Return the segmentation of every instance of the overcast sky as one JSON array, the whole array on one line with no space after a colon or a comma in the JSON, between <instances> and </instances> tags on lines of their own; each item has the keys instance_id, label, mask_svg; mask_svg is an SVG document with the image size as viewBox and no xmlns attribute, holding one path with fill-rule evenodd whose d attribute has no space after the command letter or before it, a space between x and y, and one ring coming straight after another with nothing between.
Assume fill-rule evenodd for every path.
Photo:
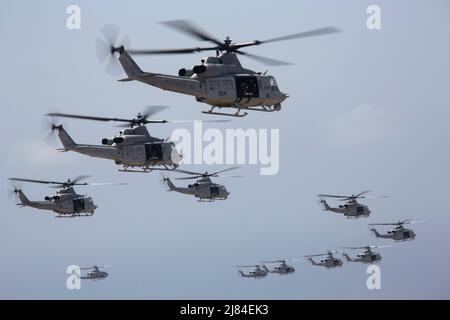
<instances>
[{"instance_id":1,"label":"overcast sky","mask_svg":"<svg viewBox=\"0 0 450 320\"><path fill-rule=\"evenodd\" d=\"M92 218L55 219L53 213L18 207L5 196L0 198L0 298L56 298L60 299L105 298L179 299L450 298L449 212L450 114L450 5L447 0L419 1L229 1L220 3L208 1L125 2L121 1L3 1L0 16L2 135L1 179L8 190L8 176L57 180L81 174L93 174L91 181L130 182L129 186L81 187L77 190L92 196L99 207ZM231 193L229 200L201 204L193 198L165 191L159 173L143 174L120 173L114 163L69 152L60 154L44 142L43 115L51 110L105 116L132 117L150 103L172 106L160 116L172 120L209 118L199 112L207 108L190 97L167 92L136 82L121 83L105 72L95 55L95 41L102 26L111 22L121 27L122 35L129 35L134 48L165 48L203 45L157 23L173 19L191 19L220 39L230 36L235 42L269 38L326 26L340 27L343 33L249 48L249 52L296 63L286 67L269 67L242 57L241 62L248 68L275 75L281 90L290 94L280 113L253 113L216 128L280 129L280 172L273 176L260 176L258 165L248 165L235 172L245 178L221 180ZM289 276L270 275L263 280L240 279L234 264L253 264L266 259L295 258L344 246L385 245L391 242L371 236L366 223L395 221L408 218L432 221L415 225L417 240L382 249L382 290L366 289L366 266L346 263L341 269L327 270L311 266L303 259L296 263L296 274ZM373 213L369 219L347 220L341 216L320 210L317 193L351 194L366 190L391 198L366 200ZM65 269L69 265L114 264L106 281L82 283L82 290L67 290ZM146 71L176 74L179 68L196 65L204 55L196 54L180 56L136 57L136 62ZM75 141L94 144L118 132L111 124L63 121ZM66 6L75 3L81 7L81 30L66 29ZM381 8L381 30L366 29L366 8L373 3ZM22 188L29 198L39 200L54 190L42 185L22 184ZM150 127L153 135L167 137L178 125ZM193 165L184 169L213 171L225 167Z\"/></svg>"}]
</instances>

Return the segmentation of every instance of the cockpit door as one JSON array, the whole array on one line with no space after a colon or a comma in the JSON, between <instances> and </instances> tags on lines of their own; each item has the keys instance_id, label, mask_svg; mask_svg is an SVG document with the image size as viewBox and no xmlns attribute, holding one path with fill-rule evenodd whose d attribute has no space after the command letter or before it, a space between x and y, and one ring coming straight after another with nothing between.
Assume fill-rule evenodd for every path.
<instances>
[{"instance_id":1,"label":"cockpit door","mask_svg":"<svg viewBox=\"0 0 450 320\"><path fill-rule=\"evenodd\" d=\"M237 97L240 98L258 98L259 96L259 90L257 78L254 76L236 76L235 79L236 83L236 87Z\"/></svg>"}]
</instances>

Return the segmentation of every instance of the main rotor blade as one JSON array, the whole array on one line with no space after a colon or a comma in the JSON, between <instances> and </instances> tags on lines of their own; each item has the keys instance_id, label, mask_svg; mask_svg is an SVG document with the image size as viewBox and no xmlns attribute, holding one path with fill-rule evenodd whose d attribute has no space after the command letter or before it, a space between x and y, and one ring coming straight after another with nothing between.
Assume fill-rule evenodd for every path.
<instances>
[{"instance_id":1,"label":"main rotor blade","mask_svg":"<svg viewBox=\"0 0 450 320\"><path fill-rule=\"evenodd\" d=\"M209 41L219 45L223 44L217 39L189 21L185 20L171 20L169 21L164 21L160 23L163 24L176 30L186 34L203 41Z\"/></svg>"},{"instance_id":2,"label":"main rotor blade","mask_svg":"<svg viewBox=\"0 0 450 320\"><path fill-rule=\"evenodd\" d=\"M203 173L196 172L190 171L179 169L175 169L174 171L178 172L192 175L196 175L203 176Z\"/></svg>"},{"instance_id":3,"label":"main rotor blade","mask_svg":"<svg viewBox=\"0 0 450 320\"><path fill-rule=\"evenodd\" d=\"M215 46L213 47L200 47L190 48L168 49L153 49L155 50L149 49L150 50L144 49L137 49L127 50L128 53L135 55L149 55L170 54L186 54L207 51L217 50L219 46Z\"/></svg>"},{"instance_id":4,"label":"main rotor blade","mask_svg":"<svg viewBox=\"0 0 450 320\"><path fill-rule=\"evenodd\" d=\"M198 176L185 177L177 178L173 178L176 180L188 180L200 178L204 177L202 175L198 175Z\"/></svg>"},{"instance_id":5,"label":"main rotor blade","mask_svg":"<svg viewBox=\"0 0 450 320\"><path fill-rule=\"evenodd\" d=\"M88 175L79 175L74 178L70 180L70 184L78 184L79 181L86 179L92 176ZM88 183L83 183L86 184ZM67 185L67 182L66 183Z\"/></svg>"},{"instance_id":6,"label":"main rotor blade","mask_svg":"<svg viewBox=\"0 0 450 320\"><path fill-rule=\"evenodd\" d=\"M371 224L367 224L370 225L399 225L403 223L369 223Z\"/></svg>"},{"instance_id":7,"label":"main rotor blade","mask_svg":"<svg viewBox=\"0 0 450 320\"><path fill-rule=\"evenodd\" d=\"M237 167L233 167L229 168L216 172L208 174L206 175L210 176L214 176L220 173L226 172L229 171L240 168L236 166Z\"/></svg>"},{"instance_id":8,"label":"main rotor blade","mask_svg":"<svg viewBox=\"0 0 450 320\"><path fill-rule=\"evenodd\" d=\"M238 265L234 266L239 268L240 267L258 267L261 265Z\"/></svg>"},{"instance_id":9,"label":"main rotor blade","mask_svg":"<svg viewBox=\"0 0 450 320\"><path fill-rule=\"evenodd\" d=\"M163 105L150 105L148 106L147 106L142 114L143 117L146 118L153 116L158 113L168 108L169 108L169 106Z\"/></svg>"},{"instance_id":10,"label":"main rotor blade","mask_svg":"<svg viewBox=\"0 0 450 320\"><path fill-rule=\"evenodd\" d=\"M270 58L252 54L238 50L234 51L237 53L253 59L264 64L270 65L273 66L277 66L292 65L293 63L283 61Z\"/></svg>"},{"instance_id":11,"label":"main rotor blade","mask_svg":"<svg viewBox=\"0 0 450 320\"><path fill-rule=\"evenodd\" d=\"M170 120L166 122L169 123L189 123L197 121L199 121L207 123L223 123L233 121L230 119L220 119L218 120Z\"/></svg>"},{"instance_id":12,"label":"main rotor blade","mask_svg":"<svg viewBox=\"0 0 450 320\"><path fill-rule=\"evenodd\" d=\"M41 180L28 179L16 178L10 178L7 180L16 181L30 182L34 183L51 184L64 184L64 182L49 181Z\"/></svg>"},{"instance_id":13,"label":"main rotor blade","mask_svg":"<svg viewBox=\"0 0 450 320\"><path fill-rule=\"evenodd\" d=\"M100 186L117 185L128 185L128 183L78 183L80 184L76 183L73 185L83 185L96 186Z\"/></svg>"},{"instance_id":14,"label":"main rotor blade","mask_svg":"<svg viewBox=\"0 0 450 320\"><path fill-rule=\"evenodd\" d=\"M214 177L227 178L242 178L245 176L239 175L230 176L224 175L214 175Z\"/></svg>"},{"instance_id":15,"label":"main rotor blade","mask_svg":"<svg viewBox=\"0 0 450 320\"><path fill-rule=\"evenodd\" d=\"M158 124L175 123L173 124L180 123L192 123L196 121L199 121L209 123L220 123L233 121L228 119L226 120L146 120L142 122L145 124ZM116 126L117 127L119 127L126 128L130 126L129 124L121 124Z\"/></svg>"},{"instance_id":16,"label":"main rotor blade","mask_svg":"<svg viewBox=\"0 0 450 320\"><path fill-rule=\"evenodd\" d=\"M361 197L363 195L370 192L371 191L366 190L368 191L363 191L353 197L356 198Z\"/></svg>"},{"instance_id":17,"label":"main rotor blade","mask_svg":"<svg viewBox=\"0 0 450 320\"><path fill-rule=\"evenodd\" d=\"M389 198L389 197L388 195L384 195L378 196L375 195L371 196L365 196L361 198L368 199L383 198Z\"/></svg>"},{"instance_id":18,"label":"main rotor blade","mask_svg":"<svg viewBox=\"0 0 450 320\"><path fill-rule=\"evenodd\" d=\"M303 32L273 38L261 41L256 41L255 45L259 45L259 44L275 42L288 40L304 38L308 37L317 36L335 33L337 33L343 31L339 29L334 27L324 27L326 28L321 28Z\"/></svg>"},{"instance_id":19,"label":"main rotor blade","mask_svg":"<svg viewBox=\"0 0 450 320\"><path fill-rule=\"evenodd\" d=\"M303 257L315 257L322 256L326 256L329 254L327 253L325 254L320 254L306 255Z\"/></svg>"},{"instance_id":20,"label":"main rotor blade","mask_svg":"<svg viewBox=\"0 0 450 320\"><path fill-rule=\"evenodd\" d=\"M319 197L326 197L335 198L346 199L350 197L346 196L332 195L324 194L318 194Z\"/></svg>"},{"instance_id":21,"label":"main rotor blade","mask_svg":"<svg viewBox=\"0 0 450 320\"><path fill-rule=\"evenodd\" d=\"M108 121L113 121L128 122L132 122L132 119L115 118L103 117L92 116L82 115L71 114L59 113L49 113L45 114L48 116L59 117L72 118L86 120L103 121L107 122Z\"/></svg>"},{"instance_id":22,"label":"main rotor blade","mask_svg":"<svg viewBox=\"0 0 450 320\"><path fill-rule=\"evenodd\" d=\"M110 264L112 265L108 265L94 266L100 269L108 268L116 266L118 266L118 264Z\"/></svg>"}]
</instances>

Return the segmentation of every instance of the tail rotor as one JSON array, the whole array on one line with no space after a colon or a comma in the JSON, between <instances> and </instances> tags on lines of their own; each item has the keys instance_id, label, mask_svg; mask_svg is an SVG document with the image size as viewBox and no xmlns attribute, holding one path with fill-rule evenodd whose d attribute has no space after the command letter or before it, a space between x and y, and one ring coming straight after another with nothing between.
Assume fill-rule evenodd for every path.
<instances>
[{"instance_id":1,"label":"tail rotor","mask_svg":"<svg viewBox=\"0 0 450 320\"><path fill-rule=\"evenodd\" d=\"M11 187L7 190L7 196L10 200L14 199L14 201L18 202L19 200L19 194L22 190L21 189L21 185L18 183L11 183Z\"/></svg>"},{"instance_id":2,"label":"tail rotor","mask_svg":"<svg viewBox=\"0 0 450 320\"><path fill-rule=\"evenodd\" d=\"M44 116L43 120L43 124L42 126L44 131L46 135L44 140L48 145L53 146L57 145L57 140L56 133L60 130L61 130L63 126L54 122L49 118Z\"/></svg>"},{"instance_id":3,"label":"tail rotor","mask_svg":"<svg viewBox=\"0 0 450 320\"><path fill-rule=\"evenodd\" d=\"M120 75L123 71L114 55L117 52L121 49L128 48L130 47L130 40L128 36L124 36L120 42L119 39L120 33L120 29L118 26L111 24L103 26L100 30L103 36L98 37L96 41L96 51L98 60L100 64L105 64L105 72L111 75Z\"/></svg>"}]
</instances>

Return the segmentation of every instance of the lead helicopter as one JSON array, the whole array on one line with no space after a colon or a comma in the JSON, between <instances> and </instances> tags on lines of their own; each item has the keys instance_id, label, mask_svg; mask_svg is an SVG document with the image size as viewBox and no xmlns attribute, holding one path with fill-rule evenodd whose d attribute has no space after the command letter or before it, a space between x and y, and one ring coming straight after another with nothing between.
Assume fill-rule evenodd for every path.
<instances>
[{"instance_id":1,"label":"lead helicopter","mask_svg":"<svg viewBox=\"0 0 450 320\"><path fill-rule=\"evenodd\" d=\"M241 277L248 278L260 279L266 277L270 271L269 270L265 265L259 266L261 265L244 265L242 266L235 266L238 268L256 268L252 271L247 272L249 273L244 273L243 271L239 270L239 275L240 273Z\"/></svg>"},{"instance_id":2,"label":"lead helicopter","mask_svg":"<svg viewBox=\"0 0 450 320\"><path fill-rule=\"evenodd\" d=\"M359 218L363 217L368 218L371 212L367 205L362 204L357 202L357 199L368 198L385 198L388 196L365 196L363 195L371 191L364 191L355 195L347 196L333 195L323 194L319 194L320 200L324 210L342 214L347 218ZM330 207L327 202L322 198L327 197L332 198L336 198L341 201L345 201L344 205L340 205L337 207Z\"/></svg>"},{"instance_id":3,"label":"lead helicopter","mask_svg":"<svg viewBox=\"0 0 450 320\"><path fill-rule=\"evenodd\" d=\"M59 138L64 147L63 149L57 149L64 152L72 151L94 157L113 160L118 165L122 165L121 172L150 172L154 170L172 170L178 167L182 157L178 152L174 143L167 139L162 139L151 136L145 125L150 124L184 123L193 121L183 121L154 120L148 119L157 113L167 108L167 106L148 106L143 113L138 113L136 117L131 119L102 117L94 116L59 113L59 112L48 113L47 116L54 117L61 117L88 120L107 122L121 122L126 124L118 125L125 128L113 137L105 138L101 139L102 145L77 144L62 126L52 123L50 125L52 132L57 130ZM203 120L206 122L223 122L228 120ZM139 170L134 169L136 166Z\"/></svg>"},{"instance_id":4,"label":"lead helicopter","mask_svg":"<svg viewBox=\"0 0 450 320\"><path fill-rule=\"evenodd\" d=\"M343 255L349 263L350 262L360 262L364 264L371 264L378 263L382 260L382 256L378 253L373 251L373 249L378 249L382 248L391 247L392 246L373 246L367 245L369 246L361 247L343 247L343 249L352 250L357 250L364 249L363 253L359 254L358 253L356 258L351 258L348 254L344 253Z\"/></svg>"},{"instance_id":5,"label":"lead helicopter","mask_svg":"<svg viewBox=\"0 0 450 320\"><path fill-rule=\"evenodd\" d=\"M131 81L135 80L161 89L193 96L197 101L210 105L210 109L202 113L239 117L246 116L247 112L240 114L240 110L272 112L281 110L281 103L290 96L279 89L273 76L247 69L241 65L238 55L254 59L265 64L276 66L289 65L290 63L260 56L243 51L243 48L281 41L324 35L340 32L337 28L327 27L264 40L256 40L247 42L235 43L228 36L223 42L186 20L163 21L163 24L176 30L184 33L198 40L212 42L213 46L175 49L143 50L128 49L128 36L120 44L118 40L120 31L118 27L113 25L104 26L101 30L103 38L97 38L97 55L101 63L107 60L107 70L111 70L114 65L114 55L118 53L120 63L128 77L118 81ZM216 55L201 59L201 64L179 70L178 76L142 71L130 55L145 55L184 54L204 51L215 51ZM235 113L214 112L215 108L229 108L236 109Z\"/></svg>"},{"instance_id":6,"label":"lead helicopter","mask_svg":"<svg viewBox=\"0 0 450 320\"><path fill-rule=\"evenodd\" d=\"M292 266L287 264L287 262L295 262L299 260L295 259L289 260L281 259L283 260L268 261L264 261L261 263L272 264L278 264L278 266L275 266L273 269L269 269L269 273L276 273L280 275L284 275L291 274L295 272L295 268Z\"/></svg>"},{"instance_id":7,"label":"lead helicopter","mask_svg":"<svg viewBox=\"0 0 450 320\"><path fill-rule=\"evenodd\" d=\"M178 187L173 184L171 180L167 177L163 177L163 181L167 183L169 190L167 191L173 191L189 195L193 195L201 201L212 202L216 200L226 200L230 194L226 189L224 185L219 184L212 182L211 177L242 177L240 176L223 176L218 174L233 170L239 167L234 167L212 173L204 172L206 173L201 173L177 169L174 171L178 172L188 174L193 176L184 177L175 179L180 180L198 179L195 183L187 185L189 187Z\"/></svg>"},{"instance_id":8,"label":"lead helicopter","mask_svg":"<svg viewBox=\"0 0 450 320\"><path fill-rule=\"evenodd\" d=\"M44 201L30 201L19 187L15 186L12 192L16 194L21 202L17 205L24 207L30 207L43 210L47 210L55 212L58 218L67 217L71 217L92 216L97 208L91 197L75 193L74 186L91 186L114 185L125 185L122 183L95 183L79 182L89 177L90 176L81 176L81 175L63 182L40 180L16 178L10 178L7 180L15 181L36 183L52 185L52 187L60 189L55 194L47 196L45 196Z\"/></svg>"},{"instance_id":9,"label":"lead helicopter","mask_svg":"<svg viewBox=\"0 0 450 320\"><path fill-rule=\"evenodd\" d=\"M95 266L87 267L83 267L79 269L82 270L92 270L92 271L87 273L85 276L81 276L80 279L87 280L91 280L95 281L102 280L106 279L109 275L106 271L99 270L102 269L109 267L110 266L101 266L93 265Z\"/></svg>"},{"instance_id":10,"label":"lead helicopter","mask_svg":"<svg viewBox=\"0 0 450 320\"><path fill-rule=\"evenodd\" d=\"M411 221L411 219L405 219L407 220L399 221L396 223L372 223L368 225L373 226L379 225L388 226L396 226L391 230L390 230L385 234L381 234L373 227L371 230L377 238L381 238L390 239L397 241L401 241L414 240L416 236L415 232L411 229L408 229L403 226L406 224L412 224L421 223L425 221Z\"/></svg>"},{"instance_id":11,"label":"lead helicopter","mask_svg":"<svg viewBox=\"0 0 450 320\"><path fill-rule=\"evenodd\" d=\"M334 252L328 251L328 252L324 254L307 255L303 256L309 259L308 260L312 265L317 266L322 266L328 269L340 267L342 267L343 263L341 259L337 258L336 258L332 255L340 252ZM320 262L317 262L312 259L314 257L318 257L321 256L326 256L326 258L321 260Z\"/></svg>"}]
</instances>

